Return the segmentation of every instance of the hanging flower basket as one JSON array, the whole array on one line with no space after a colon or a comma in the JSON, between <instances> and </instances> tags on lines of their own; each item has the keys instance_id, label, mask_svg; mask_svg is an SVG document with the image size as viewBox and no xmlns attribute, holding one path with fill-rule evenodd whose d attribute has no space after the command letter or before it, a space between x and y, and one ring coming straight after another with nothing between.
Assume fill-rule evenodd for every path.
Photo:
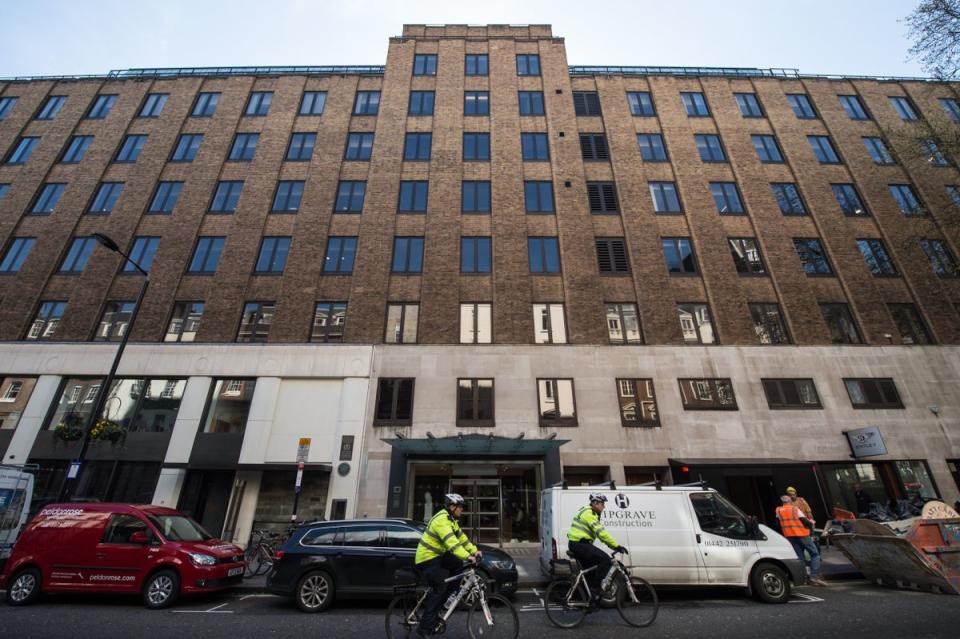
<instances>
[{"instance_id":1,"label":"hanging flower basket","mask_svg":"<svg viewBox=\"0 0 960 639\"><path fill-rule=\"evenodd\" d=\"M125 439L126 431L121 425L116 422L106 419L100 419L93 427L90 432L91 439L99 441L107 441L113 444L119 443Z\"/></svg>"},{"instance_id":2,"label":"hanging flower basket","mask_svg":"<svg viewBox=\"0 0 960 639\"><path fill-rule=\"evenodd\" d=\"M54 429L54 435L63 442L73 442L83 438L83 430L72 420L67 420L59 423Z\"/></svg>"}]
</instances>

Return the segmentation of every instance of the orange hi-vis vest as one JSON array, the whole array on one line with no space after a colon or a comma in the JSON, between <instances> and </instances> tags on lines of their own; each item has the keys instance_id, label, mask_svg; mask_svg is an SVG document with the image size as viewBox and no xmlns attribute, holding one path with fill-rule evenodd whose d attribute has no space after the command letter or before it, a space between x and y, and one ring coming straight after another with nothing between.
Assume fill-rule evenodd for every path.
<instances>
[{"instance_id":1,"label":"orange hi-vis vest","mask_svg":"<svg viewBox=\"0 0 960 639\"><path fill-rule=\"evenodd\" d=\"M776 515L779 521L782 531L783 536L788 537L808 537L810 533L806 526L800 520L801 513L796 506L788 505L776 508Z\"/></svg>"}]
</instances>

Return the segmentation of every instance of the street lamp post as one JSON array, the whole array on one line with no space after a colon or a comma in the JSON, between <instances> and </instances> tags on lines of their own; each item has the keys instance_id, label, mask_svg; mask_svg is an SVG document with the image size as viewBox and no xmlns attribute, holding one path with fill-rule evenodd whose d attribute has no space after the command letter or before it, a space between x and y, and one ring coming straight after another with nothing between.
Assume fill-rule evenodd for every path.
<instances>
[{"instance_id":1,"label":"street lamp post","mask_svg":"<svg viewBox=\"0 0 960 639\"><path fill-rule=\"evenodd\" d=\"M70 500L76 480L79 475L79 466L83 461L90 444L90 433L104 407L123 353L149 283L149 273L120 249L116 242L106 235L99 233L93 233L94 239L106 248L121 255L130 264L143 275L143 281L133 307L129 321L117 349L109 372L105 378L95 401L93 409L86 421L81 449L75 461L77 465L75 472L71 473L69 468L65 476L58 495L58 501L62 502Z\"/></svg>"}]
</instances>

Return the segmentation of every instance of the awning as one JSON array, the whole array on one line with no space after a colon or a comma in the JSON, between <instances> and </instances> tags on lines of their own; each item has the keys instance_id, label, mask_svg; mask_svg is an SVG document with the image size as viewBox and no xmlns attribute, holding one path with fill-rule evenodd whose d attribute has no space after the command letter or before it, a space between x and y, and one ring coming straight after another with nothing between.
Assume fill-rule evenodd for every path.
<instances>
[{"instance_id":1,"label":"awning","mask_svg":"<svg viewBox=\"0 0 960 639\"><path fill-rule=\"evenodd\" d=\"M381 440L405 454L433 455L509 455L542 456L568 442L570 440L556 439L512 438L472 433L446 437L409 438L401 437Z\"/></svg>"},{"instance_id":2,"label":"awning","mask_svg":"<svg viewBox=\"0 0 960 639\"><path fill-rule=\"evenodd\" d=\"M668 459L669 464L674 465L699 466L758 466L781 465L812 465L814 462L785 458L685 458L681 459Z\"/></svg>"}]
</instances>

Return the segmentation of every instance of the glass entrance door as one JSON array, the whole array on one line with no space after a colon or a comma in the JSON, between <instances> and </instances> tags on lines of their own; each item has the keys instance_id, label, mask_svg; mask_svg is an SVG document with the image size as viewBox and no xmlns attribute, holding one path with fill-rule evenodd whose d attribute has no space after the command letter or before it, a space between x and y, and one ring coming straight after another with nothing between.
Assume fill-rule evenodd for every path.
<instances>
[{"instance_id":1,"label":"glass entrance door","mask_svg":"<svg viewBox=\"0 0 960 639\"><path fill-rule=\"evenodd\" d=\"M501 498L500 479L466 479L450 478L450 490L463 496L466 501L460 527L473 543L486 543L499 544L501 539Z\"/></svg>"}]
</instances>

